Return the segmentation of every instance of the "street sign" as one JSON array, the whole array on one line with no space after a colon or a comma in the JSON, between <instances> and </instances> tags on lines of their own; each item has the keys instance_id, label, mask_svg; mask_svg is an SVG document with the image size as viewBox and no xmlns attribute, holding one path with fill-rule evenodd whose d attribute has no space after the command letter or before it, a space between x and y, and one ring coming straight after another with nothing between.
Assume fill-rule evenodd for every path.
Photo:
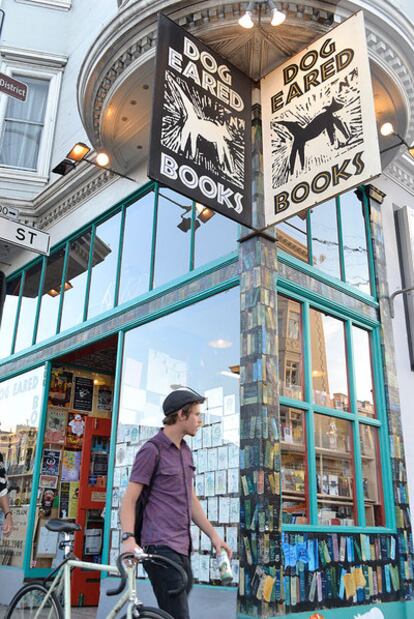
<instances>
[{"instance_id":1,"label":"street sign","mask_svg":"<svg viewBox=\"0 0 414 619\"><path fill-rule=\"evenodd\" d=\"M3 205L0 204L0 216L3 216L17 221L19 218L20 213L19 209Z\"/></svg>"},{"instance_id":2,"label":"street sign","mask_svg":"<svg viewBox=\"0 0 414 619\"><path fill-rule=\"evenodd\" d=\"M28 87L25 83L18 81L3 73L0 73L0 92L3 92L8 95L18 99L22 101L26 101Z\"/></svg>"},{"instance_id":3,"label":"street sign","mask_svg":"<svg viewBox=\"0 0 414 619\"><path fill-rule=\"evenodd\" d=\"M50 247L50 235L48 234L22 224L0 216L0 240L23 248L33 252L45 255L49 255Z\"/></svg>"}]
</instances>

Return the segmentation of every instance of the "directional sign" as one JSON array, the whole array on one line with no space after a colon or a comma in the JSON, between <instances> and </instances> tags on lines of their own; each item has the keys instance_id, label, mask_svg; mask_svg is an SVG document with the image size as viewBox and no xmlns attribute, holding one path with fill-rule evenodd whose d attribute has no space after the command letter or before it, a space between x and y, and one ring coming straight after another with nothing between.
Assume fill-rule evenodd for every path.
<instances>
[{"instance_id":1,"label":"directional sign","mask_svg":"<svg viewBox=\"0 0 414 619\"><path fill-rule=\"evenodd\" d=\"M5 93L9 95L22 101L26 101L28 87L25 83L18 81L3 73L0 73L0 91Z\"/></svg>"},{"instance_id":2,"label":"directional sign","mask_svg":"<svg viewBox=\"0 0 414 619\"><path fill-rule=\"evenodd\" d=\"M47 255L49 255L50 239L50 235L48 234L22 224L0 216L0 240L23 248L36 253Z\"/></svg>"}]
</instances>

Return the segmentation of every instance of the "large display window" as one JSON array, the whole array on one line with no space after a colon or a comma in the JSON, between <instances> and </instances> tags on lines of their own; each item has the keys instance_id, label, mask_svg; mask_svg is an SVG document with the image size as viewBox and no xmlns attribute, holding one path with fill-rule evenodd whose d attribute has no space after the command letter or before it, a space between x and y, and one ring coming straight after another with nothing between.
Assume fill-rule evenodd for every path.
<instances>
[{"instance_id":1,"label":"large display window","mask_svg":"<svg viewBox=\"0 0 414 619\"><path fill-rule=\"evenodd\" d=\"M237 584L239 569L238 547L239 501L239 365L240 351L239 288L234 288L126 333L124 348L111 518L111 563L115 562L120 546L119 507L137 451L162 425L162 401L171 390L181 385L192 387L207 397L203 412L203 426L194 438L188 440L196 467L195 488L205 511L219 533L228 543L234 552L233 569ZM193 549L192 562L195 579L201 583L219 584L220 579L211 552L211 541L194 525L192 529Z\"/></svg>"},{"instance_id":2,"label":"large display window","mask_svg":"<svg viewBox=\"0 0 414 619\"><path fill-rule=\"evenodd\" d=\"M13 528L11 533L8 537L0 538L0 564L22 568L27 526L29 518L29 508L30 500L33 490L33 471L38 443L38 434L41 411L44 373L44 366L0 383L0 450L3 457L8 478L9 498L13 521Z\"/></svg>"}]
</instances>

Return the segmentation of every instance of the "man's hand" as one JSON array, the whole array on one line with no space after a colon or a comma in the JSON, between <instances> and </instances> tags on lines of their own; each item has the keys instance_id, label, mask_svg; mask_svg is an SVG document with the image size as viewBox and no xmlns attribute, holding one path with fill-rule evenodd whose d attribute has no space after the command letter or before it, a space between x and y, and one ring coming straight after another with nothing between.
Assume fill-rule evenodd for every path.
<instances>
[{"instance_id":1,"label":"man's hand","mask_svg":"<svg viewBox=\"0 0 414 619\"><path fill-rule=\"evenodd\" d=\"M142 548L137 544L134 537L130 537L122 543L122 553L126 553L139 554L144 552Z\"/></svg>"},{"instance_id":2,"label":"man's hand","mask_svg":"<svg viewBox=\"0 0 414 619\"><path fill-rule=\"evenodd\" d=\"M3 522L3 534L6 536L10 535L13 526L12 513L9 511L5 517L4 521Z\"/></svg>"},{"instance_id":3,"label":"man's hand","mask_svg":"<svg viewBox=\"0 0 414 619\"><path fill-rule=\"evenodd\" d=\"M220 552L223 547L226 551L228 555L230 560L231 560L233 554L231 549L225 541L215 532L214 533L214 534L211 538L211 540L212 544L215 549L216 554L217 556Z\"/></svg>"}]
</instances>

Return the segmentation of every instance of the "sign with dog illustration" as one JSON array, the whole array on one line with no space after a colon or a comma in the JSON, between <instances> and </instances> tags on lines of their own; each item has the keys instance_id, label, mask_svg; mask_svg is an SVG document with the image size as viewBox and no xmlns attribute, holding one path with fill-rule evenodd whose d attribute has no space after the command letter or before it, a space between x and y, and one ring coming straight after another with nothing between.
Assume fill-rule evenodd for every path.
<instances>
[{"instance_id":1,"label":"sign with dog illustration","mask_svg":"<svg viewBox=\"0 0 414 619\"><path fill-rule=\"evenodd\" d=\"M362 11L359 11L264 78L261 83L264 157L265 215L267 226L288 218L296 213L325 201L380 174L381 167L372 90Z\"/></svg>"},{"instance_id":2,"label":"sign with dog illustration","mask_svg":"<svg viewBox=\"0 0 414 619\"><path fill-rule=\"evenodd\" d=\"M240 223L251 226L251 81L233 66L186 31L161 14L158 25L157 66L156 72L149 169L149 176L195 201Z\"/></svg>"}]
</instances>

